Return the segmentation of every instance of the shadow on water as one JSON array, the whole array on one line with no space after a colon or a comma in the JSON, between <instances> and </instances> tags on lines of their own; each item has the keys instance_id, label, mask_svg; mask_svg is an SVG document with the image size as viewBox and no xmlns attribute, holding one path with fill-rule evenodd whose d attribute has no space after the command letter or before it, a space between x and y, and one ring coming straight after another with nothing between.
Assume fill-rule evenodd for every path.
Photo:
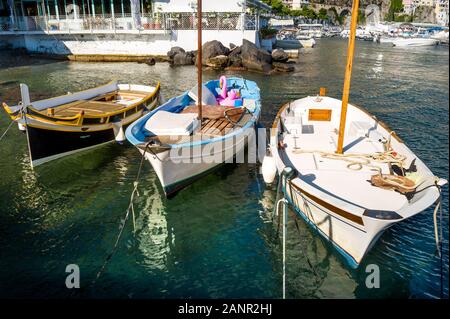
<instances>
[{"instance_id":1,"label":"shadow on water","mask_svg":"<svg viewBox=\"0 0 450 319\"><path fill-rule=\"evenodd\" d=\"M0 296L6 298L29 297L117 298L244 297L281 298L281 244L270 218L275 198L274 186L266 187L253 163L227 166L198 181L170 200L164 199L157 177L148 163L144 167L136 204L136 234L129 219L118 249L94 288L90 285L113 246L127 206L141 156L132 146L112 144L46 164L33 171L30 167L25 136L13 128L0 144L0 270ZM434 234L431 209L387 230L356 270L350 270L331 246L316 235L306 223L299 219L300 235L292 218L288 225L287 273L289 298L439 298L440 264L434 253ZM439 176L448 177L448 133L448 99L448 50L440 48L406 51L366 42L358 42L353 76L351 102L363 106L394 129L417 155ZM128 83L153 84L161 80L165 98L177 95L190 88L196 76L194 67L171 68L166 64L149 65L133 63L88 63L54 62L14 67L0 68L0 98L14 105L19 100L18 83L28 83L33 100L85 89L115 79ZM316 95L320 86L326 86L329 96L340 97L345 64L346 41L318 40L318 48L302 51L294 73L269 76L252 73L225 72L227 76L238 75L257 82L261 89L263 108L261 121L267 128L283 103L309 95ZM444 295L448 297L448 199L448 186L444 190ZM65 266L78 263L81 271L81 290L69 291L65 286ZM380 289L368 289L365 284L369 264L379 265L381 274ZM219 71L204 71L205 81L219 77ZM3 111L0 120L0 132L10 123ZM308 259L317 273L312 272Z\"/></svg>"}]
</instances>

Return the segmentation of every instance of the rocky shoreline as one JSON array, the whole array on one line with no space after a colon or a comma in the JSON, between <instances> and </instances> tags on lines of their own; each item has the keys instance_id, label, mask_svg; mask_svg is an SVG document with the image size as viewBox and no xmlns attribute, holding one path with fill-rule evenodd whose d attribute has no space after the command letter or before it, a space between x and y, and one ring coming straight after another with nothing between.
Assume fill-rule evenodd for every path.
<instances>
[{"instance_id":1,"label":"rocky shoreline","mask_svg":"<svg viewBox=\"0 0 450 319\"><path fill-rule=\"evenodd\" d=\"M248 40L244 40L241 46L230 44L229 48L223 45L220 41L214 40L204 44L202 48L202 65L208 69L219 70L250 71L267 74L282 72L291 72L295 71L296 59L292 59L289 53L281 49L274 49L271 53L258 47ZM19 58L26 64L33 63L27 60L38 60L42 59L57 60L64 60L82 62L131 62L144 63L148 65L153 65L159 62L168 62L173 66L196 65L197 61L197 51L186 51L180 47L173 47L166 55L130 55L120 54L102 55L82 54L56 55L41 53L28 52L25 50L20 51ZM0 63L0 67L6 67L7 63Z\"/></svg>"},{"instance_id":2,"label":"rocky shoreline","mask_svg":"<svg viewBox=\"0 0 450 319\"><path fill-rule=\"evenodd\" d=\"M265 50L259 48L254 44L248 40L244 40L241 46L230 44L230 49L226 47L219 41L213 40L204 44L202 48L202 65L215 70L246 70L264 73L281 72L291 72L295 70L295 61L289 59L289 55L282 49L276 49L271 53ZM197 51L186 51L180 47L173 47L167 54L169 62L172 66L193 65L197 64Z\"/></svg>"}]
</instances>

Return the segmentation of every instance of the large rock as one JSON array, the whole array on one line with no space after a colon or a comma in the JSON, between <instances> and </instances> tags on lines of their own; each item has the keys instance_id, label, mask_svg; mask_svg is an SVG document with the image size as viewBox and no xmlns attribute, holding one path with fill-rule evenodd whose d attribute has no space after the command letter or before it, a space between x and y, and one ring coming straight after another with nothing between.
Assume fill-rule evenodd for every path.
<instances>
[{"instance_id":1,"label":"large rock","mask_svg":"<svg viewBox=\"0 0 450 319\"><path fill-rule=\"evenodd\" d=\"M206 65L213 68L214 69L222 69L228 66L228 57L224 55L218 55L220 56L213 57L206 60Z\"/></svg>"},{"instance_id":2,"label":"large rock","mask_svg":"<svg viewBox=\"0 0 450 319\"><path fill-rule=\"evenodd\" d=\"M272 60L272 56L267 51L263 50L257 48L256 45L247 40L244 39L241 48L241 54L242 62L243 66L251 70L266 72L270 71L271 67Z\"/></svg>"},{"instance_id":3,"label":"large rock","mask_svg":"<svg viewBox=\"0 0 450 319\"><path fill-rule=\"evenodd\" d=\"M211 58L223 55L227 57L230 52L230 50L223 45L220 41L214 40L212 41L206 42L202 47L202 64L206 64L206 61Z\"/></svg>"},{"instance_id":4,"label":"large rock","mask_svg":"<svg viewBox=\"0 0 450 319\"><path fill-rule=\"evenodd\" d=\"M276 49L272 51L272 57L273 61L280 62L284 62L288 61L289 57L288 53L287 53L282 49Z\"/></svg>"},{"instance_id":5,"label":"large rock","mask_svg":"<svg viewBox=\"0 0 450 319\"><path fill-rule=\"evenodd\" d=\"M228 56L228 66L235 67L242 67L242 66L241 47L237 47L233 49Z\"/></svg>"},{"instance_id":6,"label":"large rock","mask_svg":"<svg viewBox=\"0 0 450 319\"><path fill-rule=\"evenodd\" d=\"M173 60L172 64L176 66L183 65L192 65L193 63L193 57L192 53L188 52L179 52L181 53L177 53L173 58Z\"/></svg>"},{"instance_id":7,"label":"large rock","mask_svg":"<svg viewBox=\"0 0 450 319\"><path fill-rule=\"evenodd\" d=\"M293 63L272 62L274 63L272 64L276 71L283 72L292 72L296 69L295 68L292 64Z\"/></svg>"},{"instance_id":8,"label":"large rock","mask_svg":"<svg viewBox=\"0 0 450 319\"><path fill-rule=\"evenodd\" d=\"M183 48L179 47L172 47L170 51L168 53L167 51L167 56L168 56L170 60L174 59L175 55L177 55L179 53L185 53L185 50Z\"/></svg>"}]
</instances>

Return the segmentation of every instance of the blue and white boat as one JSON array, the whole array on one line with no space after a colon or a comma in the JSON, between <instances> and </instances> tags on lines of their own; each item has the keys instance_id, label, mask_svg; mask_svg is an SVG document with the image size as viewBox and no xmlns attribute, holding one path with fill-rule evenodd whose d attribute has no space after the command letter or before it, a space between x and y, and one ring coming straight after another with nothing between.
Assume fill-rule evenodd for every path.
<instances>
[{"instance_id":1,"label":"blue and white boat","mask_svg":"<svg viewBox=\"0 0 450 319\"><path fill-rule=\"evenodd\" d=\"M255 126L259 119L261 110L260 91L256 83L251 81L239 78L227 78L223 77L219 80L212 80L202 85L201 114L203 119L199 120L197 112L198 108L197 86L181 95L171 99L150 113L130 125L126 131L126 137L152 165L160 181L165 193L169 197L202 176L207 174L222 163L232 163L236 154L242 154L245 147L255 137Z\"/></svg>"}]
</instances>

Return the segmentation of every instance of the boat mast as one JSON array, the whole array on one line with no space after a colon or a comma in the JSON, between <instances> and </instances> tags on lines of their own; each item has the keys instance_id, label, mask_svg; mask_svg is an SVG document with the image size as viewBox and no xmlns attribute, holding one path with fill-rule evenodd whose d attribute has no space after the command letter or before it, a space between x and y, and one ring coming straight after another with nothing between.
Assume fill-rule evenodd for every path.
<instances>
[{"instance_id":1,"label":"boat mast","mask_svg":"<svg viewBox=\"0 0 450 319\"><path fill-rule=\"evenodd\" d=\"M197 11L197 17L198 37L198 41L197 62L198 84L197 83L198 89L198 99L197 97L198 103L198 119L201 123L202 121L202 0L197 0L198 6Z\"/></svg>"},{"instance_id":2,"label":"boat mast","mask_svg":"<svg viewBox=\"0 0 450 319\"><path fill-rule=\"evenodd\" d=\"M338 155L343 153L343 148L344 136L346 121L351 79L355 40L356 30L358 15L359 4L359 0L353 0L350 31L348 47L347 58L347 64L345 74L343 93L342 102L340 122L337 151Z\"/></svg>"}]
</instances>

